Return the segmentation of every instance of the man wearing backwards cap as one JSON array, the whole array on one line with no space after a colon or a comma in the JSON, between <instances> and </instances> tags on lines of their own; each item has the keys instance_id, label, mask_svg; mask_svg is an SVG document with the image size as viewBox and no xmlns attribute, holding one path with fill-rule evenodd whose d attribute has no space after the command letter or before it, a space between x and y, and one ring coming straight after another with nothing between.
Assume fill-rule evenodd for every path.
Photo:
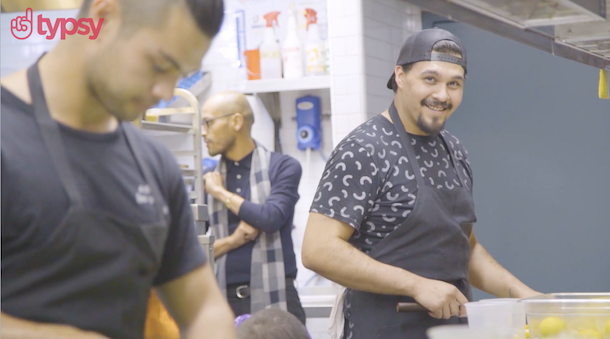
<instances>
[{"instance_id":1,"label":"man wearing backwards cap","mask_svg":"<svg viewBox=\"0 0 610 339\"><path fill-rule=\"evenodd\" d=\"M472 175L466 150L457 138L444 129L444 123L461 103L467 65L466 51L458 38L447 31L436 28L421 31L410 36L402 46L395 69L386 86L395 92L394 100L388 109L355 129L337 146L327 164L312 205L304 239L302 258L305 266L346 287L343 304L337 307L345 313L337 317L346 338L357 339L383 338L387 339L426 338L425 331L432 326L465 322L465 303L472 299L471 285L496 296L522 298L537 294L497 263L477 241L473 229L476 219L472 194ZM397 302L417 302L429 312L396 313Z\"/></svg>"}]
</instances>

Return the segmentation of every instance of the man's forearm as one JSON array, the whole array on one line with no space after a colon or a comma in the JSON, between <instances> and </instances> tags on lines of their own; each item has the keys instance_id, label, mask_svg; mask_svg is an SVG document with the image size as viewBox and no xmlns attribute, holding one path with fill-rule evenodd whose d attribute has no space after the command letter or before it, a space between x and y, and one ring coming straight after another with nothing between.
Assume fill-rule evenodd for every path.
<instances>
[{"instance_id":1,"label":"man's forearm","mask_svg":"<svg viewBox=\"0 0 610 339\"><path fill-rule=\"evenodd\" d=\"M213 194L214 198L218 200L222 203L227 205L227 208L231 211L237 216L241 207L244 201L244 198L223 188L222 188Z\"/></svg>"},{"instance_id":2,"label":"man's forearm","mask_svg":"<svg viewBox=\"0 0 610 339\"><path fill-rule=\"evenodd\" d=\"M188 339L204 338L209 339L223 339L234 338L234 316L227 302L220 297L207 300L203 309L199 314L194 323L186 334L185 338ZM218 293L218 297L222 294Z\"/></svg>"},{"instance_id":3,"label":"man's forearm","mask_svg":"<svg viewBox=\"0 0 610 339\"><path fill-rule=\"evenodd\" d=\"M472 245L471 253L471 257L469 265L469 281L475 287L483 291L501 298L524 298L540 294L528 287L497 262L480 243L477 242Z\"/></svg>"},{"instance_id":4,"label":"man's forearm","mask_svg":"<svg viewBox=\"0 0 610 339\"><path fill-rule=\"evenodd\" d=\"M192 339L196 338L217 339L235 339L234 316L217 283L211 266L207 263L186 274L156 288L157 294L162 301L180 329L182 338Z\"/></svg>"},{"instance_id":5,"label":"man's forearm","mask_svg":"<svg viewBox=\"0 0 610 339\"><path fill-rule=\"evenodd\" d=\"M183 338L190 339L198 339L202 338L211 339L236 339L234 323L235 316L229 306L229 305L222 295L218 287L215 283L207 287L206 297L198 314L191 325L183 336Z\"/></svg>"},{"instance_id":6,"label":"man's forearm","mask_svg":"<svg viewBox=\"0 0 610 339\"><path fill-rule=\"evenodd\" d=\"M50 339L108 339L107 337L97 333L84 331L72 326L57 324L50 324L34 322L10 316L2 311L0 318L1 326L0 335L1 339L37 339L41 338Z\"/></svg>"},{"instance_id":7,"label":"man's forearm","mask_svg":"<svg viewBox=\"0 0 610 339\"><path fill-rule=\"evenodd\" d=\"M341 239L326 239L315 246L309 246L308 250L303 249L303 262L306 267L331 280L341 285L352 289L381 294L413 296L414 287L419 283L421 277L400 268L378 262Z\"/></svg>"},{"instance_id":8,"label":"man's forearm","mask_svg":"<svg viewBox=\"0 0 610 339\"><path fill-rule=\"evenodd\" d=\"M214 257L215 259L224 255L235 248L235 247L232 240L230 236L224 238L215 240L213 246L214 253Z\"/></svg>"}]
</instances>

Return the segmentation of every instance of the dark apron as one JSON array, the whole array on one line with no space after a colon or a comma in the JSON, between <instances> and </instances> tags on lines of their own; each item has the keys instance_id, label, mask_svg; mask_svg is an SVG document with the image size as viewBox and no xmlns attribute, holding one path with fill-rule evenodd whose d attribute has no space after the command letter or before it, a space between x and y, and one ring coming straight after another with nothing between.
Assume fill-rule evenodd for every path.
<instances>
[{"instance_id":1,"label":"dark apron","mask_svg":"<svg viewBox=\"0 0 610 339\"><path fill-rule=\"evenodd\" d=\"M159 189L149 169L142 159L132 130L123 126L122 130L143 176L152 191L158 221L153 224L133 224L110 214L85 207L63 146L58 125L50 116L43 91L37 62L27 72L35 115L42 137L69 198L70 206L67 213L44 245L3 260L2 283L2 310L10 315L33 321L74 325L79 328L98 332L114 339L143 339L147 305L153 280L160 266L168 231L168 224L163 215L164 202Z\"/></svg>"},{"instance_id":2,"label":"dark apron","mask_svg":"<svg viewBox=\"0 0 610 339\"><path fill-rule=\"evenodd\" d=\"M470 248L469 237L476 218L474 212L474 204L471 192L465 185L464 173L454 158L443 137L439 135L447 149L462 186L452 190L440 189L426 185L422 176L411 141L405 130L393 103L389 110L394 125L398 131L406 150L408 159L413 168L418 188L416 203L407 220L370 250L369 256L380 262L401 268L415 274L426 278L444 281L454 285L471 301L472 294L468 278L468 268L470 256ZM396 313L397 302L415 302L411 297L384 295L352 290L348 290L344 307L346 321L344 337L348 339L426 339L425 331L432 326L463 323L467 320L456 317L446 320L433 319L427 312Z\"/></svg>"}]
</instances>

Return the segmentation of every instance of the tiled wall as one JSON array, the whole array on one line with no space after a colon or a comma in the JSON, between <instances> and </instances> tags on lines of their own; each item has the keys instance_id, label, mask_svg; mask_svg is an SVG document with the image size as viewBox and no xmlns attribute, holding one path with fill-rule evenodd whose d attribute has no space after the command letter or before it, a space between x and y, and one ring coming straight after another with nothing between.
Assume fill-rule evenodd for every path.
<instances>
[{"instance_id":1,"label":"tiled wall","mask_svg":"<svg viewBox=\"0 0 610 339\"><path fill-rule=\"evenodd\" d=\"M364 68L362 20L362 1L346 0L328 0L329 32L331 56L330 66L332 75L331 86L332 128L333 144L334 146L346 135L365 120L365 105Z\"/></svg>"},{"instance_id":2,"label":"tiled wall","mask_svg":"<svg viewBox=\"0 0 610 339\"><path fill-rule=\"evenodd\" d=\"M280 98L282 125L280 136L282 151L298 160L302 166L303 172L299 188L300 199L295 208L293 238L299 273L297 279L299 286L311 285L311 279L315 273L304 268L300 259L303 237L311 204L314 198L316 188L322 176L325 163L324 157L328 157L333 148L331 122L330 118L323 117L322 122L322 148L318 151L311 151L308 162L306 152L298 150L296 137L297 127L296 121L292 120L296 117L295 100L304 95L310 94L321 97L322 113L330 113L330 90L315 90L313 91L297 91L281 93Z\"/></svg>"},{"instance_id":3,"label":"tiled wall","mask_svg":"<svg viewBox=\"0 0 610 339\"><path fill-rule=\"evenodd\" d=\"M393 91L386 87L386 83L393 72L400 49L403 43L409 35L422 29L421 16L421 11L418 7L401 0L363 0L364 42L364 62L366 89L366 113L368 117L378 114L388 108L393 98Z\"/></svg>"},{"instance_id":4,"label":"tiled wall","mask_svg":"<svg viewBox=\"0 0 610 339\"><path fill-rule=\"evenodd\" d=\"M421 11L418 7L401 0L331 0L329 4L329 36L331 36L332 99L333 143L337 144L347 133L370 117L381 112L387 108L393 97L393 92L386 88L386 83L393 70L401 45L410 34L421 29Z\"/></svg>"}]
</instances>

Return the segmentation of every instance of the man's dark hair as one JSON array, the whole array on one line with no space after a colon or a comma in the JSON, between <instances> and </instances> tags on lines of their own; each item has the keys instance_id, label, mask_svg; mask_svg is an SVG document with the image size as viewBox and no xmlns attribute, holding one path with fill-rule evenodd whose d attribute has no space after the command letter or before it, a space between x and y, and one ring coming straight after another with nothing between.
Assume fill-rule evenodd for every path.
<instances>
[{"instance_id":1,"label":"man's dark hair","mask_svg":"<svg viewBox=\"0 0 610 339\"><path fill-rule=\"evenodd\" d=\"M143 27L159 27L163 25L170 6L182 5L187 7L195 20L200 30L204 33L211 39L219 32L224 16L224 7L223 0L119 0L121 7L123 26L123 31L131 32ZM82 18L87 16L93 0L84 0L77 17Z\"/></svg>"},{"instance_id":2,"label":"man's dark hair","mask_svg":"<svg viewBox=\"0 0 610 339\"><path fill-rule=\"evenodd\" d=\"M435 53L451 55L457 57L462 58L462 52L460 46L456 43L452 41L448 40L442 40L437 42L433 45L432 52ZM414 64L409 62L409 64L401 65L405 73L409 72ZM398 86L395 79L392 85L392 90L396 93Z\"/></svg>"},{"instance_id":3,"label":"man's dark hair","mask_svg":"<svg viewBox=\"0 0 610 339\"><path fill-rule=\"evenodd\" d=\"M252 317L246 320L237 327L237 333L238 339L311 339L304 325L293 315L285 311L278 309L264 309L253 314Z\"/></svg>"}]
</instances>

